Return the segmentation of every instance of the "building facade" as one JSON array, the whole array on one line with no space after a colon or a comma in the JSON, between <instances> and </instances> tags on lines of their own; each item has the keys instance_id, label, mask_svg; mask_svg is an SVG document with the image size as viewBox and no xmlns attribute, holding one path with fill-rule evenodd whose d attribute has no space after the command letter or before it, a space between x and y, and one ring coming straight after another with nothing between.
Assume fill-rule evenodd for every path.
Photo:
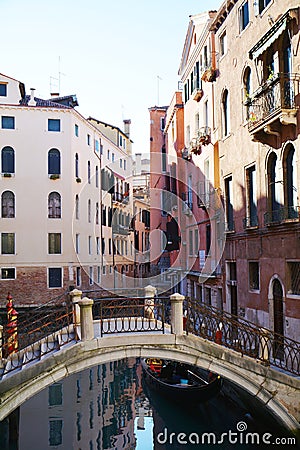
<instances>
[{"instance_id":1,"label":"building facade","mask_svg":"<svg viewBox=\"0 0 300 450\"><path fill-rule=\"evenodd\" d=\"M81 116L75 108L77 104L76 96L59 97L43 100L35 97L33 89L30 95L26 95L24 84L14 79L0 74L0 100L1 122L0 142L1 158L1 211L0 230L1 234L0 293L1 303L5 306L7 291L12 293L16 305L36 305L58 296L75 287L82 289L101 289L105 265L102 257L109 257L109 237L104 234L102 223L103 199L105 192L102 188L101 171L103 163L103 151L115 153L123 163L123 179L129 173L124 170L124 161L129 158L128 154L104 134L90 121ZM115 178L111 177L111 192L119 192ZM127 211L128 221L132 219ZM116 172L121 175L122 169ZM112 240L112 226L110 232Z\"/></svg>"},{"instance_id":2,"label":"building facade","mask_svg":"<svg viewBox=\"0 0 300 450\"><path fill-rule=\"evenodd\" d=\"M249 1L225 1L217 13L211 28L215 35L218 58L218 74L215 86L215 111L219 144L220 177L226 216L226 243L224 255L225 270L224 287L225 309L269 329L295 339L299 339L300 294L299 191L300 187L299 146L299 57L299 6L296 1L285 1L277 2L268 0L254 3Z\"/></svg>"}]
</instances>

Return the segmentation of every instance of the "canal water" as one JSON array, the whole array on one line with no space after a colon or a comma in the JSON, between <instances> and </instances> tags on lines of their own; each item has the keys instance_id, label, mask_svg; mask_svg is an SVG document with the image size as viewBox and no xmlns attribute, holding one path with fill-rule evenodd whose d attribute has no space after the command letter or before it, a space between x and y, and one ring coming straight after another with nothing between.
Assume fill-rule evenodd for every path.
<instances>
[{"instance_id":1,"label":"canal water","mask_svg":"<svg viewBox=\"0 0 300 450\"><path fill-rule=\"evenodd\" d=\"M225 380L222 390L217 397L208 402L191 407L178 405L174 402L168 401L149 389L143 379L140 361L130 358L88 368L48 387L27 401L0 424L0 450L45 450L49 449L72 450L143 450L196 449L200 448L225 449L252 449L271 448L276 441L278 448L297 448L294 438L273 417L245 392Z\"/></svg>"}]
</instances>

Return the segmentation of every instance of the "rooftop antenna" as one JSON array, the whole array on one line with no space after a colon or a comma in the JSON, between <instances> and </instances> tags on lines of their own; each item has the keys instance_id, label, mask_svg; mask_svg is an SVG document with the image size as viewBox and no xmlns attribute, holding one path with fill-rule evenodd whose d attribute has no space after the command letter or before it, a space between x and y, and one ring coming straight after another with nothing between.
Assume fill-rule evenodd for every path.
<instances>
[{"instance_id":1,"label":"rooftop antenna","mask_svg":"<svg viewBox=\"0 0 300 450\"><path fill-rule=\"evenodd\" d=\"M50 93L54 92L59 94L60 96L61 90L61 75L64 75L65 77L65 73L62 73L60 69L61 63L61 58L59 55L58 60L58 77L56 77L50 76Z\"/></svg>"}]
</instances>

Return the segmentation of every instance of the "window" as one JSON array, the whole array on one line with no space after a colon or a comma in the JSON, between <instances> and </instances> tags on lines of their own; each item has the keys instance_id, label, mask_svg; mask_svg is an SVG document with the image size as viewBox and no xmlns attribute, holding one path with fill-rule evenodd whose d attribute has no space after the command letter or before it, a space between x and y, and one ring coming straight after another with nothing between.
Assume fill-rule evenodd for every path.
<instances>
[{"instance_id":1,"label":"window","mask_svg":"<svg viewBox=\"0 0 300 450\"><path fill-rule=\"evenodd\" d=\"M1 200L1 217L4 218L14 218L15 216L15 197L13 192L9 191L5 191L2 193Z\"/></svg>"},{"instance_id":2,"label":"window","mask_svg":"<svg viewBox=\"0 0 300 450\"><path fill-rule=\"evenodd\" d=\"M75 124L75 129L74 127L75 131L75 136L78 137L79 135L79 128L77 124Z\"/></svg>"},{"instance_id":3,"label":"window","mask_svg":"<svg viewBox=\"0 0 300 450\"><path fill-rule=\"evenodd\" d=\"M285 150L284 155L283 162L284 178L283 176L284 184L284 203L286 212L285 217L289 219L297 218L299 214L297 210L297 194L298 194L296 186L297 186L297 170L296 164L295 149L292 144L288 144Z\"/></svg>"},{"instance_id":4,"label":"window","mask_svg":"<svg viewBox=\"0 0 300 450\"><path fill-rule=\"evenodd\" d=\"M113 254L112 253L112 240L110 237L108 243L108 247L109 255Z\"/></svg>"},{"instance_id":5,"label":"window","mask_svg":"<svg viewBox=\"0 0 300 450\"><path fill-rule=\"evenodd\" d=\"M94 281L93 280L93 267L89 267L89 284L92 285Z\"/></svg>"},{"instance_id":6,"label":"window","mask_svg":"<svg viewBox=\"0 0 300 450\"><path fill-rule=\"evenodd\" d=\"M91 141L91 137L88 133L87 135L87 145L90 146Z\"/></svg>"},{"instance_id":7,"label":"window","mask_svg":"<svg viewBox=\"0 0 300 450\"><path fill-rule=\"evenodd\" d=\"M49 150L48 155L48 174L51 175L58 175L61 173L60 162L60 154L59 150L52 148L54 149Z\"/></svg>"},{"instance_id":8,"label":"window","mask_svg":"<svg viewBox=\"0 0 300 450\"><path fill-rule=\"evenodd\" d=\"M11 116L2 116L1 118L2 128L5 129L15 129L15 117Z\"/></svg>"},{"instance_id":9,"label":"window","mask_svg":"<svg viewBox=\"0 0 300 450\"><path fill-rule=\"evenodd\" d=\"M100 238L98 237L96 237L96 252L98 256L100 253Z\"/></svg>"},{"instance_id":10,"label":"window","mask_svg":"<svg viewBox=\"0 0 300 450\"><path fill-rule=\"evenodd\" d=\"M228 91L229 90L225 89L222 99L222 108L223 128L223 137L224 137L228 136L229 132L229 96Z\"/></svg>"},{"instance_id":11,"label":"window","mask_svg":"<svg viewBox=\"0 0 300 450\"><path fill-rule=\"evenodd\" d=\"M259 263L257 262L249 262L249 289L252 290L258 290L260 289L259 276Z\"/></svg>"},{"instance_id":12,"label":"window","mask_svg":"<svg viewBox=\"0 0 300 450\"><path fill-rule=\"evenodd\" d=\"M91 164L89 160L88 162L87 172L88 180L89 185L91 182Z\"/></svg>"},{"instance_id":13,"label":"window","mask_svg":"<svg viewBox=\"0 0 300 450\"><path fill-rule=\"evenodd\" d=\"M107 158L109 161L110 157L110 150L107 150Z\"/></svg>"},{"instance_id":14,"label":"window","mask_svg":"<svg viewBox=\"0 0 300 450\"><path fill-rule=\"evenodd\" d=\"M226 218L227 226L226 231L234 231L234 227L233 208L233 202L232 204L233 198L233 194L232 185L233 185L232 181L232 177L231 176L225 179L225 204Z\"/></svg>"},{"instance_id":15,"label":"window","mask_svg":"<svg viewBox=\"0 0 300 450\"><path fill-rule=\"evenodd\" d=\"M48 119L48 131L59 132L60 132L60 119Z\"/></svg>"},{"instance_id":16,"label":"window","mask_svg":"<svg viewBox=\"0 0 300 450\"><path fill-rule=\"evenodd\" d=\"M227 52L227 35L225 30L221 35L220 38L220 55L222 56L226 54Z\"/></svg>"},{"instance_id":17,"label":"window","mask_svg":"<svg viewBox=\"0 0 300 450\"><path fill-rule=\"evenodd\" d=\"M92 237L90 236L88 236L88 252L90 256L92 253Z\"/></svg>"},{"instance_id":18,"label":"window","mask_svg":"<svg viewBox=\"0 0 300 450\"><path fill-rule=\"evenodd\" d=\"M98 189L99 186L99 171L98 166L96 166L95 171L95 184Z\"/></svg>"},{"instance_id":19,"label":"window","mask_svg":"<svg viewBox=\"0 0 300 450\"><path fill-rule=\"evenodd\" d=\"M2 149L1 156L1 169L2 173L7 173L11 174L15 173L15 164L14 151L12 147L7 146Z\"/></svg>"},{"instance_id":20,"label":"window","mask_svg":"<svg viewBox=\"0 0 300 450\"><path fill-rule=\"evenodd\" d=\"M62 268L58 268L54 267L56 268L48 268L48 284L49 288L58 288L62 287Z\"/></svg>"},{"instance_id":21,"label":"window","mask_svg":"<svg viewBox=\"0 0 300 450\"><path fill-rule=\"evenodd\" d=\"M198 229L195 229L194 232L194 254L197 255L198 255L199 243L199 234Z\"/></svg>"},{"instance_id":22,"label":"window","mask_svg":"<svg viewBox=\"0 0 300 450\"><path fill-rule=\"evenodd\" d=\"M115 160L115 155L116 154L112 153L112 162L116 161Z\"/></svg>"},{"instance_id":23,"label":"window","mask_svg":"<svg viewBox=\"0 0 300 450\"><path fill-rule=\"evenodd\" d=\"M210 253L211 239L211 228L210 224L207 224L206 227L206 255L207 257Z\"/></svg>"},{"instance_id":24,"label":"window","mask_svg":"<svg viewBox=\"0 0 300 450\"><path fill-rule=\"evenodd\" d=\"M300 295L300 262L298 261L296 262L287 262L287 274L288 290L288 294L299 295Z\"/></svg>"},{"instance_id":25,"label":"window","mask_svg":"<svg viewBox=\"0 0 300 450\"><path fill-rule=\"evenodd\" d=\"M277 165L277 157L275 153L276 152L272 152L269 157L267 167L268 192L268 200L267 198L268 206L267 223L278 222L280 217L279 208L280 210L279 195L279 183L276 183L277 179L276 167Z\"/></svg>"},{"instance_id":26,"label":"window","mask_svg":"<svg viewBox=\"0 0 300 450\"><path fill-rule=\"evenodd\" d=\"M101 281L101 267L99 266L97 266L97 283L100 283Z\"/></svg>"},{"instance_id":27,"label":"window","mask_svg":"<svg viewBox=\"0 0 300 450\"><path fill-rule=\"evenodd\" d=\"M7 84L5 83L0 83L0 96L7 96Z\"/></svg>"},{"instance_id":28,"label":"window","mask_svg":"<svg viewBox=\"0 0 300 450\"><path fill-rule=\"evenodd\" d=\"M257 213L257 209L256 186L256 170L254 165L246 170L246 191L247 195L246 204L247 210L246 227L248 226L252 227L258 225Z\"/></svg>"},{"instance_id":29,"label":"window","mask_svg":"<svg viewBox=\"0 0 300 450\"><path fill-rule=\"evenodd\" d=\"M165 117L161 117L160 120L160 130L163 131L164 131L165 127Z\"/></svg>"},{"instance_id":30,"label":"window","mask_svg":"<svg viewBox=\"0 0 300 450\"><path fill-rule=\"evenodd\" d=\"M106 254L105 253L105 238L102 238L102 255Z\"/></svg>"},{"instance_id":31,"label":"window","mask_svg":"<svg viewBox=\"0 0 300 450\"><path fill-rule=\"evenodd\" d=\"M51 192L48 197L48 218L61 218L61 197L59 193L57 192Z\"/></svg>"},{"instance_id":32,"label":"window","mask_svg":"<svg viewBox=\"0 0 300 450\"><path fill-rule=\"evenodd\" d=\"M98 226L99 223L99 205L97 201L96 204L96 214L95 221Z\"/></svg>"},{"instance_id":33,"label":"window","mask_svg":"<svg viewBox=\"0 0 300 450\"><path fill-rule=\"evenodd\" d=\"M62 385L58 383L52 384L54 385L49 386L48 395L48 405L51 406L55 406L62 405L63 401L62 394Z\"/></svg>"},{"instance_id":34,"label":"window","mask_svg":"<svg viewBox=\"0 0 300 450\"><path fill-rule=\"evenodd\" d=\"M123 166L123 160L120 158L119 162L120 166L121 169Z\"/></svg>"},{"instance_id":35,"label":"window","mask_svg":"<svg viewBox=\"0 0 300 450\"><path fill-rule=\"evenodd\" d=\"M166 172L167 168L167 160L166 149L165 145L164 145L161 150L161 156L162 172Z\"/></svg>"},{"instance_id":36,"label":"window","mask_svg":"<svg viewBox=\"0 0 300 450\"><path fill-rule=\"evenodd\" d=\"M76 267L76 286L80 286L81 284L81 269L80 267Z\"/></svg>"},{"instance_id":37,"label":"window","mask_svg":"<svg viewBox=\"0 0 300 450\"><path fill-rule=\"evenodd\" d=\"M96 138L95 141L95 152L99 154L100 149L99 144L99 142Z\"/></svg>"},{"instance_id":38,"label":"window","mask_svg":"<svg viewBox=\"0 0 300 450\"><path fill-rule=\"evenodd\" d=\"M79 197L80 196L76 195L75 200L75 217L78 221L79 217Z\"/></svg>"},{"instance_id":39,"label":"window","mask_svg":"<svg viewBox=\"0 0 300 450\"><path fill-rule=\"evenodd\" d=\"M61 233L49 233L48 236L48 253L51 254L61 254Z\"/></svg>"},{"instance_id":40,"label":"window","mask_svg":"<svg viewBox=\"0 0 300 450\"><path fill-rule=\"evenodd\" d=\"M1 253L2 255L7 254L15 254L15 233L2 233L1 236Z\"/></svg>"},{"instance_id":41,"label":"window","mask_svg":"<svg viewBox=\"0 0 300 450\"><path fill-rule=\"evenodd\" d=\"M189 254L190 256L193 255L193 231L191 230L189 230Z\"/></svg>"},{"instance_id":42,"label":"window","mask_svg":"<svg viewBox=\"0 0 300 450\"><path fill-rule=\"evenodd\" d=\"M126 169L126 160L124 158L124 162L123 167L125 171Z\"/></svg>"},{"instance_id":43,"label":"window","mask_svg":"<svg viewBox=\"0 0 300 450\"><path fill-rule=\"evenodd\" d=\"M259 0L259 13L261 13L271 1L272 0Z\"/></svg>"},{"instance_id":44,"label":"window","mask_svg":"<svg viewBox=\"0 0 300 450\"><path fill-rule=\"evenodd\" d=\"M239 10L239 24L240 32L244 30L249 23L249 9L248 0L243 3Z\"/></svg>"},{"instance_id":45,"label":"window","mask_svg":"<svg viewBox=\"0 0 300 450\"><path fill-rule=\"evenodd\" d=\"M16 272L15 268L1 268L1 279L4 280L8 279L8 280L12 279L16 279Z\"/></svg>"},{"instance_id":46,"label":"window","mask_svg":"<svg viewBox=\"0 0 300 450\"><path fill-rule=\"evenodd\" d=\"M91 201L89 198L88 203L88 223L91 223Z\"/></svg>"},{"instance_id":47,"label":"window","mask_svg":"<svg viewBox=\"0 0 300 450\"><path fill-rule=\"evenodd\" d=\"M78 178L79 176L79 158L77 152L75 155L75 177Z\"/></svg>"},{"instance_id":48,"label":"window","mask_svg":"<svg viewBox=\"0 0 300 450\"><path fill-rule=\"evenodd\" d=\"M78 234L76 234L75 239L75 250L77 254L79 254L80 246L80 235Z\"/></svg>"},{"instance_id":49,"label":"window","mask_svg":"<svg viewBox=\"0 0 300 450\"><path fill-rule=\"evenodd\" d=\"M49 423L49 445L52 446L58 446L62 444L62 431L63 421L60 419L56 419L54 420L50 420Z\"/></svg>"}]
</instances>

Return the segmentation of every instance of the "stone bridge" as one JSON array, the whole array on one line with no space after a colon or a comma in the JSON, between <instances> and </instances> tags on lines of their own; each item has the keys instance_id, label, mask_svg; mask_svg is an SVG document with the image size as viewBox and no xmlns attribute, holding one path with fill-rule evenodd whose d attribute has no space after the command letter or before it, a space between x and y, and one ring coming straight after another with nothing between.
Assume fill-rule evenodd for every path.
<instances>
[{"instance_id":1,"label":"stone bridge","mask_svg":"<svg viewBox=\"0 0 300 450\"><path fill-rule=\"evenodd\" d=\"M37 361L24 365L21 370L14 370L3 376L0 382L0 420L2 420L11 412L32 396L48 386L74 373L95 365L130 357L156 357L189 363L217 373L241 387L255 397L289 429L298 435L299 431L300 407L299 402L300 378L272 368L260 361L201 337L186 333L183 329L182 316L182 303L184 297L174 293L171 297L171 324L165 326L163 334L154 327L148 331L142 330L143 318L135 318L135 331L125 332L118 332L118 326L127 322L127 327L133 318L117 319L115 331L108 335L104 335L101 331L103 326L109 327L111 319L99 320L93 320L92 311L93 300L85 298L76 302L77 310L77 325L76 332L80 339L70 341L59 349L48 353ZM153 323L154 319L150 314L149 323Z\"/></svg>"}]
</instances>

